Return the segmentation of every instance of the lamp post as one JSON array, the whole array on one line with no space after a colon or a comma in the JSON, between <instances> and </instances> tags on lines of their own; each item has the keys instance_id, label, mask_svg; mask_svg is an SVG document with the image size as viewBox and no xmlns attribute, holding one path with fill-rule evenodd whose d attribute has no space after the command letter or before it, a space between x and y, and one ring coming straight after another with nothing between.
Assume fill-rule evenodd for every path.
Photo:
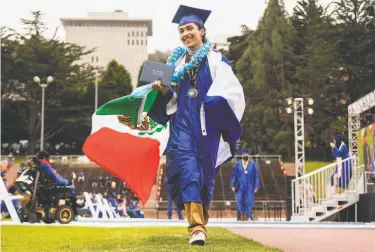
<instances>
[{"instance_id":1,"label":"lamp post","mask_svg":"<svg viewBox=\"0 0 375 252\"><path fill-rule=\"evenodd\" d=\"M98 81L99 73L97 69L95 72L95 111L97 110L98 106Z\"/></svg>"},{"instance_id":2,"label":"lamp post","mask_svg":"<svg viewBox=\"0 0 375 252\"><path fill-rule=\"evenodd\" d=\"M42 88L42 100L41 119L41 131L40 146L40 150L44 150L44 122L45 98L45 88L54 80L52 76L48 76L47 78L47 82L45 83L41 83L40 77L36 76L32 79Z\"/></svg>"},{"instance_id":3,"label":"lamp post","mask_svg":"<svg viewBox=\"0 0 375 252\"><path fill-rule=\"evenodd\" d=\"M287 98L287 103L290 107L286 107L286 113L291 114L294 110L294 127L295 147L295 151L296 173L296 178L305 175L305 159L304 136L304 98ZM306 99L308 105L313 105L314 101L311 97ZM314 111L312 108L307 108L308 114L312 115ZM293 104L293 108L291 107Z\"/></svg>"},{"instance_id":4,"label":"lamp post","mask_svg":"<svg viewBox=\"0 0 375 252\"><path fill-rule=\"evenodd\" d=\"M289 107L286 108L286 113L291 114L294 110L294 127L295 149L295 173L296 179L304 175L305 173L305 149L304 138L305 140L304 131L304 101L306 100L307 104L311 106L314 104L314 100L311 98L303 99L305 98L287 98L286 100ZM297 207L300 206L300 198L306 190L305 189L306 183L301 182L301 180L297 180L299 181L295 188L296 204ZM312 108L307 108L308 114L312 115L314 111ZM291 107L293 104L293 108Z\"/></svg>"}]
</instances>

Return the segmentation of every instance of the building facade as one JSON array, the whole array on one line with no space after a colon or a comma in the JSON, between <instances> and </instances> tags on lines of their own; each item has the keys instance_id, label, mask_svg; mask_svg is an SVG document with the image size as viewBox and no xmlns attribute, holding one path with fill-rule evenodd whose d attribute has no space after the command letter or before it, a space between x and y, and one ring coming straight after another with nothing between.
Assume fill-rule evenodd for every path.
<instances>
[{"instance_id":1,"label":"building facade","mask_svg":"<svg viewBox=\"0 0 375 252\"><path fill-rule=\"evenodd\" d=\"M114 59L125 67L131 76L133 87L136 87L138 82L138 72L143 62L147 60L148 56L147 49L147 38L152 35L152 19L131 19L126 12L118 11L112 12L100 12L88 13L88 17L80 18L60 18L61 22L66 32L66 42L84 46L88 49L96 49L93 53L85 56L81 61L101 68L105 70L109 62Z\"/></svg>"}]
</instances>

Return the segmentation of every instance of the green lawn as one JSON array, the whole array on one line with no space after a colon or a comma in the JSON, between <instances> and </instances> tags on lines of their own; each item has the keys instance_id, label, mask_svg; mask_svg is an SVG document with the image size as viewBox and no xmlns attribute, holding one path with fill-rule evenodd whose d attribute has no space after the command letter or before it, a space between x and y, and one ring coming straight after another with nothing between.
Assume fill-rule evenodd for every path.
<instances>
[{"instance_id":1,"label":"green lawn","mask_svg":"<svg viewBox=\"0 0 375 252\"><path fill-rule=\"evenodd\" d=\"M309 162L309 161L305 163L305 173L309 173L323 167L332 163L333 162L313 162L315 161Z\"/></svg>"},{"instance_id":2,"label":"green lawn","mask_svg":"<svg viewBox=\"0 0 375 252\"><path fill-rule=\"evenodd\" d=\"M29 252L34 251L80 251L78 252L88 251L182 251L282 251L281 250L265 247L259 243L247 239L236 235L223 228L208 228L208 239L205 247L191 247L188 243L188 236L187 229L182 227L138 228L104 228L82 227L52 226L45 227L41 226L1 226L1 244L3 251L11 252L12 251L21 252L25 251Z\"/></svg>"}]
</instances>

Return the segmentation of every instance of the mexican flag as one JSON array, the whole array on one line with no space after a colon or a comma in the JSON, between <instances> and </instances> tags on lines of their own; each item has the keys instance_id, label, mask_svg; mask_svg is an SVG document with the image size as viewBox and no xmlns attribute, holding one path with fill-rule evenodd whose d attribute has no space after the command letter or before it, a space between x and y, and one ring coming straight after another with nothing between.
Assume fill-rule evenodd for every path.
<instances>
[{"instance_id":1,"label":"mexican flag","mask_svg":"<svg viewBox=\"0 0 375 252\"><path fill-rule=\"evenodd\" d=\"M148 117L147 113L152 107L156 98L158 91L152 89L150 85L145 85L134 90L130 95L113 100L106 103L95 112L92 117L92 130L90 135L86 140L83 146L83 151L88 158L125 182L129 188L139 199L144 206L150 195L156 176L159 164L160 158L166 148L167 143L169 136L168 124L162 125L158 124Z\"/></svg>"}]
</instances>

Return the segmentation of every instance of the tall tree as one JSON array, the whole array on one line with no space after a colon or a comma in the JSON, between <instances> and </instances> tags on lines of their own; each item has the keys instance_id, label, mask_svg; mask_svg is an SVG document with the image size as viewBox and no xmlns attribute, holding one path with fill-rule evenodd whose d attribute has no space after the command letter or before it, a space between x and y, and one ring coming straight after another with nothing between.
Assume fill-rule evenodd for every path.
<instances>
[{"instance_id":1,"label":"tall tree","mask_svg":"<svg viewBox=\"0 0 375 252\"><path fill-rule=\"evenodd\" d=\"M325 149L337 129L337 125L344 124L344 121L339 122L338 118L342 119L342 116L345 112L346 106L340 101L344 98L339 91L342 89L344 74L337 51L340 36L331 18L325 12L323 7L319 4L317 0L301 0L294 9L292 20L293 26L297 33L295 41L295 51L298 57L300 63L296 70L296 76L298 87L297 91L307 97L313 98L315 102L313 106L314 110L314 114L310 116L308 125L306 123L307 135L306 141L309 142L318 149Z\"/></svg>"},{"instance_id":2,"label":"tall tree","mask_svg":"<svg viewBox=\"0 0 375 252\"><path fill-rule=\"evenodd\" d=\"M282 4L277 0L270 0L262 18L259 22L257 29L253 36L248 36L248 45L242 56L236 64L237 74L244 87L247 108L245 112L243 124L244 128L243 140L247 142L260 153L267 152L286 151L291 155L291 148L286 144L288 140L280 136L290 135L291 128L284 112L284 105L287 94L291 92L292 83L294 83L294 72L296 61L291 45L294 34L292 27L287 17Z\"/></svg>"},{"instance_id":3,"label":"tall tree","mask_svg":"<svg viewBox=\"0 0 375 252\"><path fill-rule=\"evenodd\" d=\"M372 0L341 0L336 2L337 27L340 31L340 43L338 48L338 52L342 61L342 65L347 77L345 83L345 91L348 95L348 103L350 103L361 97L373 89L375 85L375 33L367 32L364 31L364 26L366 18L364 7L372 3Z\"/></svg>"},{"instance_id":4,"label":"tall tree","mask_svg":"<svg viewBox=\"0 0 375 252\"><path fill-rule=\"evenodd\" d=\"M42 14L38 11L32 13L32 19L21 19L26 32L21 34L11 30L1 33L2 39L2 52L7 52L1 55L3 64L6 62L6 67L2 67L1 71L2 75L2 106L8 103L12 103L21 119L29 142L29 154L35 153L35 147L38 141L40 131L41 91L40 87L33 81L33 76L40 76L44 84L47 76L53 76L55 81L46 88L45 115L45 139L46 141L58 133L66 126L68 121L72 119L70 114L66 109L70 107L66 100L71 97L73 92L79 92L83 90L85 86L92 81L92 69L87 65L77 63L81 57L91 52L91 50L86 50L82 47L72 44L65 43L54 38L48 39L42 35L46 29L42 21ZM20 140L17 135L14 140ZM2 134L8 134L3 131Z\"/></svg>"},{"instance_id":5,"label":"tall tree","mask_svg":"<svg viewBox=\"0 0 375 252\"><path fill-rule=\"evenodd\" d=\"M131 77L129 73L125 68L125 67L114 60L113 60L108 63L106 71L102 73L102 74L99 86L100 93L98 101L99 106L110 100L123 96L130 94L132 92Z\"/></svg>"}]
</instances>

